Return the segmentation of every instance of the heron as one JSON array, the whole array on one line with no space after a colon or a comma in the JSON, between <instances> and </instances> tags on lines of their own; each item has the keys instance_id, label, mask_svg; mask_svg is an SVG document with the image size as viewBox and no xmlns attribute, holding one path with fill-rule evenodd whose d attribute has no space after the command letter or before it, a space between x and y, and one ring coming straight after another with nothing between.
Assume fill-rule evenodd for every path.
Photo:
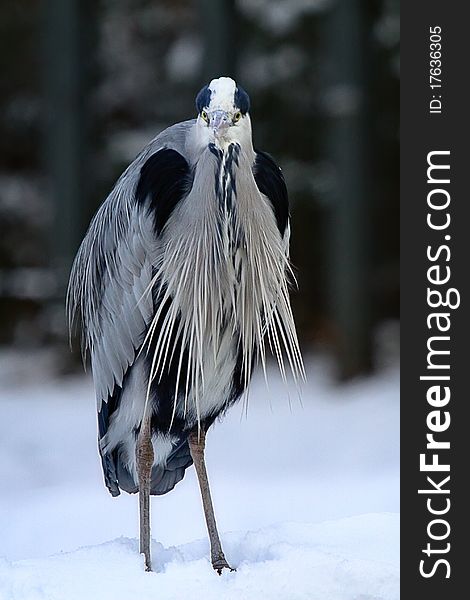
<instances>
[{"instance_id":1,"label":"heron","mask_svg":"<svg viewBox=\"0 0 470 600\"><path fill-rule=\"evenodd\" d=\"M174 125L159 133L125 170L93 218L73 262L67 294L68 326L80 325L82 350L90 359L97 403L99 448L105 484L113 497L122 491L139 494L140 551L147 571L152 570L150 543L150 496L167 494L183 478L187 467L195 466L210 543L211 562L215 571L232 570L224 555L217 528L205 462L206 433L215 420L246 394L255 364L260 362L266 375L267 352L275 356L283 379L289 371L297 382L304 378L304 368L288 292L294 279L289 259L289 201L284 176L271 156L253 148L249 94L230 77L218 77L203 87L196 96L197 117Z\"/></svg>"}]
</instances>

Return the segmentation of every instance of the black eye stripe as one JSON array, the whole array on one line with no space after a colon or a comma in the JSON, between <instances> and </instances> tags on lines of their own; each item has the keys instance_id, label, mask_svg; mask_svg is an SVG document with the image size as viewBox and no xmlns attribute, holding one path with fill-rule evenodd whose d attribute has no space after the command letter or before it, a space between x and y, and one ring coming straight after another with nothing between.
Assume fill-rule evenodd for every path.
<instances>
[{"instance_id":1,"label":"black eye stripe","mask_svg":"<svg viewBox=\"0 0 470 600\"><path fill-rule=\"evenodd\" d=\"M211 96L211 92L207 84L199 92L196 97L196 106L198 113L201 113L203 109L207 107L210 103Z\"/></svg>"},{"instance_id":2,"label":"black eye stripe","mask_svg":"<svg viewBox=\"0 0 470 600\"><path fill-rule=\"evenodd\" d=\"M243 115L247 113L250 109L250 100L248 95L244 89L240 86L238 86L235 91L234 100L235 104L240 110Z\"/></svg>"},{"instance_id":3,"label":"black eye stripe","mask_svg":"<svg viewBox=\"0 0 470 600\"><path fill-rule=\"evenodd\" d=\"M245 115L250 109L250 100L248 95L244 89L240 86L235 89L234 98L234 104L236 108L238 108L242 115ZM196 106L198 113L200 113L209 106L212 93L207 84L199 92L196 97Z\"/></svg>"}]
</instances>

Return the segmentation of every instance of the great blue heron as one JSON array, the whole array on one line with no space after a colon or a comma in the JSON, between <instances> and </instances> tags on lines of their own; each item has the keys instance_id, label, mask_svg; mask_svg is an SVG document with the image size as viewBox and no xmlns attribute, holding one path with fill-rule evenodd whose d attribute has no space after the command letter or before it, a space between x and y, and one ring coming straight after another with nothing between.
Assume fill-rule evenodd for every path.
<instances>
[{"instance_id":1,"label":"great blue heron","mask_svg":"<svg viewBox=\"0 0 470 600\"><path fill-rule=\"evenodd\" d=\"M150 541L150 495L162 495L173 489L193 462L196 469L210 541L212 566L219 573L228 566L218 535L204 459L205 435L212 422L243 395L248 386L254 364L258 359L265 369L266 340L285 377L284 356L295 379L302 378L304 371L287 290L291 273L288 256L289 230L288 196L282 172L269 155L253 149L248 94L229 77L211 80L196 96L197 118L173 125L155 137L120 177L115 186L94 217L73 264L67 297L70 326L78 314L81 322L83 349L90 354L98 407L99 446L106 485L112 495L139 492L140 552L144 554L146 570L151 570Z\"/></svg>"}]
</instances>

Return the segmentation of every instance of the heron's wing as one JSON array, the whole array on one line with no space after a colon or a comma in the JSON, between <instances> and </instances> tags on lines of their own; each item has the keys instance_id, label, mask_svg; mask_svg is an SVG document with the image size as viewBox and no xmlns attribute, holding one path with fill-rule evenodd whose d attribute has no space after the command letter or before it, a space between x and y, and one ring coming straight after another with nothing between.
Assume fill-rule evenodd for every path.
<instances>
[{"instance_id":1,"label":"heron's wing","mask_svg":"<svg viewBox=\"0 0 470 600\"><path fill-rule=\"evenodd\" d=\"M99 411L103 402L115 397L116 386L122 387L124 378L142 343L155 309L151 290L153 270L159 251L159 235L173 209L187 191L189 167L183 156L175 149L164 147L152 152L147 150L126 170L95 216L78 252L72 268L68 293L69 314L72 319L78 313L81 321L84 350L90 353Z\"/></svg>"},{"instance_id":2,"label":"heron's wing","mask_svg":"<svg viewBox=\"0 0 470 600\"><path fill-rule=\"evenodd\" d=\"M258 188L269 200L273 209L279 231L282 237L289 233L289 205L287 189L282 171L270 155L261 151L256 151L256 158L253 168L253 172L256 184Z\"/></svg>"}]
</instances>

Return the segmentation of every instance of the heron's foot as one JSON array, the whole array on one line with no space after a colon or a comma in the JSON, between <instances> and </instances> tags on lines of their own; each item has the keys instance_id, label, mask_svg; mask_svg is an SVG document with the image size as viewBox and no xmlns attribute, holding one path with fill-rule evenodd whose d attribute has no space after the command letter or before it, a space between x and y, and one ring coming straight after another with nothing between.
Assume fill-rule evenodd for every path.
<instances>
[{"instance_id":1,"label":"heron's foot","mask_svg":"<svg viewBox=\"0 0 470 600\"><path fill-rule=\"evenodd\" d=\"M223 569L227 569L231 572L236 571L236 569L232 568L228 563L225 558L223 552L212 558L212 565L214 570L220 575L222 574Z\"/></svg>"},{"instance_id":2,"label":"heron's foot","mask_svg":"<svg viewBox=\"0 0 470 600\"><path fill-rule=\"evenodd\" d=\"M146 572L151 572L153 571L151 557L146 554L145 552L141 552L142 555L144 559L144 568Z\"/></svg>"}]
</instances>

